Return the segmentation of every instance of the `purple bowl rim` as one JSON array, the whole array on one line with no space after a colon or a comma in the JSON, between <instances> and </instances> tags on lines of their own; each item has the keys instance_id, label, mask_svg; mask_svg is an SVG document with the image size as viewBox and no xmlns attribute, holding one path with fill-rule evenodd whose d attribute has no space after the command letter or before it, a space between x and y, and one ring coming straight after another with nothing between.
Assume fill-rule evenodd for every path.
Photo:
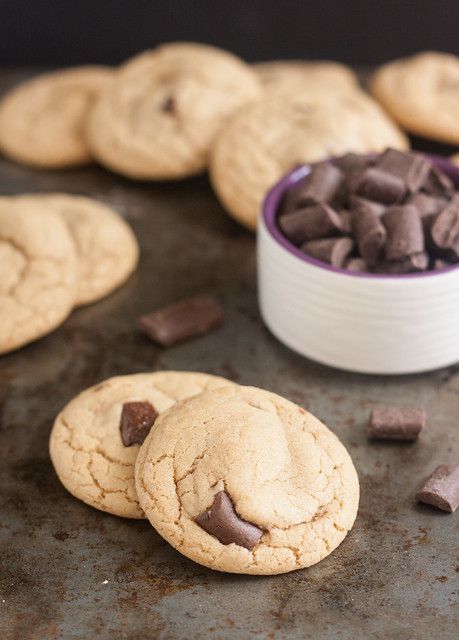
<instances>
[{"instance_id":1,"label":"purple bowl rim","mask_svg":"<svg viewBox=\"0 0 459 640\"><path fill-rule=\"evenodd\" d=\"M277 212L280 201L287 188L293 186L305 175L312 163L306 163L298 166L281 178L268 192L262 204L262 218L271 237L288 252L303 262L307 263L324 270L351 277L384 280L409 280L420 278L432 277L459 269L459 264L433 271L405 274L382 274L350 271L327 264L307 255L289 241L281 232L277 224ZM455 166L448 158L434 154L422 153L454 181L456 188L459 188L459 167Z\"/></svg>"}]
</instances>

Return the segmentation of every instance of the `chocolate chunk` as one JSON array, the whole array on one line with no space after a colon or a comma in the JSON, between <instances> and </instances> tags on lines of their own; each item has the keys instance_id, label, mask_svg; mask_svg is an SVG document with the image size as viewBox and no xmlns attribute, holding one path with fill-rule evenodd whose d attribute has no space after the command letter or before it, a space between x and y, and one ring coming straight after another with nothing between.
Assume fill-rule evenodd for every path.
<instances>
[{"instance_id":1,"label":"chocolate chunk","mask_svg":"<svg viewBox=\"0 0 459 640\"><path fill-rule=\"evenodd\" d=\"M427 253L424 252L418 253L407 256L399 260L385 261L378 263L376 270L378 273L397 274L413 273L427 270L429 263L429 257Z\"/></svg>"},{"instance_id":2,"label":"chocolate chunk","mask_svg":"<svg viewBox=\"0 0 459 640\"><path fill-rule=\"evenodd\" d=\"M411 255L416 254L423 253L425 247L424 236L424 232L421 220L414 206L409 205L390 207L382 217L382 221L387 231L387 238L385 246L385 256L387 260L399 260Z\"/></svg>"},{"instance_id":3,"label":"chocolate chunk","mask_svg":"<svg viewBox=\"0 0 459 640\"><path fill-rule=\"evenodd\" d=\"M351 210L355 211L356 210L360 212L369 212L377 217L381 217L383 215L387 208L386 206L380 203L376 202L354 195L350 195L349 199L349 203Z\"/></svg>"},{"instance_id":4,"label":"chocolate chunk","mask_svg":"<svg viewBox=\"0 0 459 640\"><path fill-rule=\"evenodd\" d=\"M174 99L172 96L168 96L163 102L161 105L161 110L166 113L173 114L175 113L176 108L176 104Z\"/></svg>"},{"instance_id":5,"label":"chocolate chunk","mask_svg":"<svg viewBox=\"0 0 459 640\"><path fill-rule=\"evenodd\" d=\"M447 175L440 171L432 165L422 187L423 191L431 195L444 197L450 199L454 193L454 183Z\"/></svg>"},{"instance_id":6,"label":"chocolate chunk","mask_svg":"<svg viewBox=\"0 0 459 640\"><path fill-rule=\"evenodd\" d=\"M434 271L435 270L439 270L447 268L453 265L451 263L441 259L436 259L433 264Z\"/></svg>"},{"instance_id":7,"label":"chocolate chunk","mask_svg":"<svg viewBox=\"0 0 459 640\"><path fill-rule=\"evenodd\" d=\"M431 505L448 512L454 512L459 505L459 465L449 464L444 464L437 467L425 484L417 493L417 499L422 502Z\"/></svg>"},{"instance_id":8,"label":"chocolate chunk","mask_svg":"<svg viewBox=\"0 0 459 640\"><path fill-rule=\"evenodd\" d=\"M357 241L359 251L361 256L369 266L374 266L379 260L381 251L386 239L386 230L378 217L371 211L366 208L361 209L357 208L352 211L352 225L353 233Z\"/></svg>"},{"instance_id":9,"label":"chocolate chunk","mask_svg":"<svg viewBox=\"0 0 459 640\"><path fill-rule=\"evenodd\" d=\"M420 155L412 153L403 152L393 149L387 149L378 159L375 166L382 171L401 178L404 182L409 192L413 193L419 190L426 180L430 170L430 163Z\"/></svg>"},{"instance_id":10,"label":"chocolate chunk","mask_svg":"<svg viewBox=\"0 0 459 640\"><path fill-rule=\"evenodd\" d=\"M138 326L140 330L164 347L168 347L182 341L204 334L221 325L223 321L223 315L221 307L213 297L206 295L198 295L141 316L138 321Z\"/></svg>"},{"instance_id":11,"label":"chocolate chunk","mask_svg":"<svg viewBox=\"0 0 459 640\"><path fill-rule=\"evenodd\" d=\"M310 173L301 181L287 192L283 209L284 213L288 213L297 209L313 204L330 202L338 192L344 180L344 174L336 167L328 162L323 162L312 166Z\"/></svg>"},{"instance_id":12,"label":"chocolate chunk","mask_svg":"<svg viewBox=\"0 0 459 640\"><path fill-rule=\"evenodd\" d=\"M305 243L301 246L301 250L312 257L336 267L342 268L345 260L352 250L354 244L352 239L347 237L343 237L341 238L332 238L309 241Z\"/></svg>"},{"instance_id":13,"label":"chocolate chunk","mask_svg":"<svg viewBox=\"0 0 459 640\"><path fill-rule=\"evenodd\" d=\"M215 495L214 500L210 508L196 518L194 521L208 533L216 537L223 545L235 544L244 547L249 550L253 549L258 543L264 532L255 525L238 517L231 499L225 491L220 491Z\"/></svg>"},{"instance_id":14,"label":"chocolate chunk","mask_svg":"<svg viewBox=\"0 0 459 640\"><path fill-rule=\"evenodd\" d=\"M352 272L368 272L368 266L362 258L351 258L347 260L344 266L345 269Z\"/></svg>"},{"instance_id":15,"label":"chocolate chunk","mask_svg":"<svg viewBox=\"0 0 459 640\"><path fill-rule=\"evenodd\" d=\"M352 215L350 211L343 208L338 214L340 218L341 224L341 228L344 235L350 235L352 231Z\"/></svg>"},{"instance_id":16,"label":"chocolate chunk","mask_svg":"<svg viewBox=\"0 0 459 640\"><path fill-rule=\"evenodd\" d=\"M415 440L425 426L426 420L426 415L423 409L411 407L387 406L377 406L372 409L369 422L367 429L367 434L373 438L384 439L407 440Z\"/></svg>"},{"instance_id":17,"label":"chocolate chunk","mask_svg":"<svg viewBox=\"0 0 459 640\"><path fill-rule=\"evenodd\" d=\"M316 239L339 234L342 230L341 220L338 214L330 207L324 204L318 204L283 215L279 220L279 225L286 236L293 243L298 245L308 240Z\"/></svg>"},{"instance_id":18,"label":"chocolate chunk","mask_svg":"<svg viewBox=\"0 0 459 640\"><path fill-rule=\"evenodd\" d=\"M440 210L444 208L447 202L445 199L428 195L424 193L420 192L410 196L406 203L414 206L417 210L421 218L432 215L437 214Z\"/></svg>"},{"instance_id":19,"label":"chocolate chunk","mask_svg":"<svg viewBox=\"0 0 459 640\"><path fill-rule=\"evenodd\" d=\"M452 253L456 258L459 257L459 205L452 204L448 206L440 212L434 220L430 228L430 236L434 244L438 249L445 250Z\"/></svg>"},{"instance_id":20,"label":"chocolate chunk","mask_svg":"<svg viewBox=\"0 0 459 640\"><path fill-rule=\"evenodd\" d=\"M128 447L134 444L142 444L150 431L158 415L157 411L154 408L149 402L128 402L123 404L120 423L121 438L124 446Z\"/></svg>"},{"instance_id":21,"label":"chocolate chunk","mask_svg":"<svg viewBox=\"0 0 459 640\"><path fill-rule=\"evenodd\" d=\"M354 179L352 186L356 194L373 201L385 204L393 204L402 200L406 193L406 189L404 181L398 177L384 172L376 168L370 167Z\"/></svg>"},{"instance_id":22,"label":"chocolate chunk","mask_svg":"<svg viewBox=\"0 0 459 640\"><path fill-rule=\"evenodd\" d=\"M367 168L371 163L371 159L367 156L358 154L350 152L340 157L333 159L333 164L339 168L345 175L347 177L351 176L357 172L361 172Z\"/></svg>"}]
</instances>

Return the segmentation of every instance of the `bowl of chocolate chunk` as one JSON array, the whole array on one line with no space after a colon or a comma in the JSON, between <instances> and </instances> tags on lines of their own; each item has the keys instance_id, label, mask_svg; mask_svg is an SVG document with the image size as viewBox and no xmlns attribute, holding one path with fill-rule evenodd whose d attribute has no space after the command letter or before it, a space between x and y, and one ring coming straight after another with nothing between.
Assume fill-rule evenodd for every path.
<instances>
[{"instance_id":1,"label":"bowl of chocolate chunk","mask_svg":"<svg viewBox=\"0 0 459 640\"><path fill-rule=\"evenodd\" d=\"M356 372L380 374L406 374L436 369L459 361L459 191L459 169L443 157L387 149L379 155L361 155L352 153L296 168L271 189L264 202L257 238L259 302L263 320L274 335L289 347L307 357L327 365Z\"/></svg>"}]
</instances>

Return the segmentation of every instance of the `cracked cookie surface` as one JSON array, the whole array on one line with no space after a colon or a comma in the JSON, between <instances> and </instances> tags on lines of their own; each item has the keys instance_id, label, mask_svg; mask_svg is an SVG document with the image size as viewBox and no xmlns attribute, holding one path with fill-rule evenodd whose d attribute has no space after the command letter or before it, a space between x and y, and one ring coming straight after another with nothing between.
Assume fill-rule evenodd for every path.
<instances>
[{"instance_id":1,"label":"cracked cookie surface","mask_svg":"<svg viewBox=\"0 0 459 640\"><path fill-rule=\"evenodd\" d=\"M359 497L358 478L349 454L334 434L310 413L278 395L257 388L236 387L211 391L177 404L159 418L141 448L136 465L136 485L140 503L152 525L169 543L186 556L210 568L228 572L254 574L276 574L310 566L330 554L343 540L355 520ZM196 519L212 506L216 495L223 490L231 499L238 517L264 531L261 539L251 550L233 543L224 545L198 525Z\"/></svg>"},{"instance_id":2,"label":"cracked cookie surface","mask_svg":"<svg viewBox=\"0 0 459 640\"><path fill-rule=\"evenodd\" d=\"M100 162L112 170L133 178L148 180L176 179L199 173L206 167L210 145L217 131L233 112L257 96L261 90L258 80L250 67L231 54L213 47L191 43L172 43L138 55L121 67L112 86L101 96L88 121L88 138L94 154Z\"/></svg>"},{"instance_id":3,"label":"cracked cookie surface","mask_svg":"<svg viewBox=\"0 0 459 640\"><path fill-rule=\"evenodd\" d=\"M48 210L36 217L34 205L27 204L21 205L9 198L0 198L0 354L16 349L49 333L65 319L73 308L77 278L77 259L75 245L65 224L57 213Z\"/></svg>"},{"instance_id":4,"label":"cracked cookie surface","mask_svg":"<svg viewBox=\"0 0 459 640\"><path fill-rule=\"evenodd\" d=\"M109 67L97 66L85 66L44 74L23 83L9 91L0 103L0 148L6 155L19 162L38 167L61 168L80 165L89 163L92 159L85 137L86 118L96 98L111 80L113 72Z\"/></svg>"},{"instance_id":5,"label":"cracked cookie surface","mask_svg":"<svg viewBox=\"0 0 459 640\"><path fill-rule=\"evenodd\" d=\"M255 230L262 203L267 191L287 172L304 163L318 161L333 155L341 155L350 151L361 153L383 151L387 146L402 149L408 148L408 140L387 117L377 103L364 93L356 89L327 95L298 90L294 93L274 92L240 110L223 129L217 137L211 154L210 171L211 182L219 198L230 214L243 225Z\"/></svg>"},{"instance_id":6,"label":"cracked cookie surface","mask_svg":"<svg viewBox=\"0 0 459 640\"><path fill-rule=\"evenodd\" d=\"M33 194L8 198L20 205L22 203L34 208L36 215L51 209L63 217L75 242L78 258L78 267L79 283L76 295L75 305L79 306L93 302L102 298L124 283L136 268L139 256L139 247L133 232L127 222L115 211L105 204L83 196L57 193L55 194Z\"/></svg>"},{"instance_id":7,"label":"cracked cookie surface","mask_svg":"<svg viewBox=\"0 0 459 640\"><path fill-rule=\"evenodd\" d=\"M395 121L412 133L450 144L459 144L459 57L450 54L437 52L424 52L414 56L389 62L377 70L371 81L371 90L373 94Z\"/></svg>"},{"instance_id":8,"label":"cracked cookie surface","mask_svg":"<svg viewBox=\"0 0 459 640\"><path fill-rule=\"evenodd\" d=\"M132 518L143 518L144 514L138 503L134 475L134 465L140 446L124 446L121 438L120 423L123 404L130 402L149 402L158 413L162 413L176 402L211 389L232 385L229 380L204 373L190 372L161 371L152 373L145 373L114 377L84 391L74 398L57 416L50 437L50 455L57 474L64 487L77 498L98 509L120 516Z\"/></svg>"}]
</instances>

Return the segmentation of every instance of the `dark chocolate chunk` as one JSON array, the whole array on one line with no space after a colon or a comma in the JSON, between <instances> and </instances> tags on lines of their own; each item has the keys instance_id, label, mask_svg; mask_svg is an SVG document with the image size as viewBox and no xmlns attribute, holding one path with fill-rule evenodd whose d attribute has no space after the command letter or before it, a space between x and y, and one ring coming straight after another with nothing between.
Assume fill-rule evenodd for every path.
<instances>
[{"instance_id":1,"label":"dark chocolate chunk","mask_svg":"<svg viewBox=\"0 0 459 640\"><path fill-rule=\"evenodd\" d=\"M120 428L121 438L124 446L128 447L134 444L142 444L150 431L158 415L157 411L154 408L149 402L128 402L123 404L120 423Z\"/></svg>"},{"instance_id":2,"label":"dark chocolate chunk","mask_svg":"<svg viewBox=\"0 0 459 640\"><path fill-rule=\"evenodd\" d=\"M417 210L421 218L436 214L444 208L447 202L445 199L433 196L420 192L410 196L406 203L414 206Z\"/></svg>"},{"instance_id":3,"label":"dark chocolate chunk","mask_svg":"<svg viewBox=\"0 0 459 640\"><path fill-rule=\"evenodd\" d=\"M223 321L223 313L221 307L213 297L206 295L197 295L139 317L138 324L139 329L161 345L167 347L179 342L204 334L221 325Z\"/></svg>"},{"instance_id":4,"label":"dark chocolate chunk","mask_svg":"<svg viewBox=\"0 0 459 640\"><path fill-rule=\"evenodd\" d=\"M176 104L174 99L173 96L168 96L163 102L161 105L161 110L166 113L173 114L175 113L176 108Z\"/></svg>"},{"instance_id":5,"label":"dark chocolate chunk","mask_svg":"<svg viewBox=\"0 0 459 640\"><path fill-rule=\"evenodd\" d=\"M371 163L370 157L350 152L342 156L333 159L333 164L336 166L348 177L358 172L361 172L367 168Z\"/></svg>"},{"instance_id":6,"label":"dark chocolate chunk","mask_svg":"<svg viewBox=\"0 0 459 640\"><path fill-rule=\"evenodd\" d=\"M450 199L454 193L454 184L448 176L432 165L422 187L423 191L431 195L444 197Z\"/></svg>"},{"instance_id":7,"label":"dark chocolate chunk","mask_svg":"<svg viewBox=\"0 0 459 640\"><path fill-rule=\"evenodd\" d=\"M376 163L376 167L382 171L401 178L404 182L409 192L414 193L419 190L426 180L430 170L430 163L419 154L403 152L395 149L387 149L384 153L380 155Z\"/></svg>"},{"instance_id":8,"label":"dark chocolate chunk","mask_svg":"<svg viewBox=\"0 0 459 640\"><path fill-rule=\"evenodd\" d=\"M379 260L380 254L386 239L386 230L378 217L372 212L366 208L362 209L356 208L352 213L352 229L358 245L359 251L361 256L369 266L374 266Z\"/></svg>"},{"instance_id":9,"label":"dark chocolate chunk","mask_svg":"<svg viewBox=\"0 0 459 640\"><path fill-rule=\"evenodd\" d=\"M341 209L338 214L340 218L341 222L341 228L344 235L350 235L352 231L352 215L350 211L345 209Z\"/></svg>"},{"instance_id":10,"label":"dark chocolate chunk","mask_svg":"<svg viewBox=\"0 0 459 640\"><path fill-rule=\"evenodd\" d=\"M390 207L382 217L382 221L387 231L387 237L385 247L385 256L387 260L399 260L411 255L416 254L423 253L425 246L423 225L415 207L411 205Z\"/></svg>"},{"instance_id":11,"label":"dark chocolate chunk","mask_svg":"<svg viewBox=\"0 0 459 640\"><path fill-rule=\"evenodd\" d=\"M441 259L436 259L433 264L434 271L435 270L439 270L447 268L453 265L451 263Z\"/></svg>"},{"instance_id":12,"label":"dark chocolate chunk","mask_svg":"<svg viewBox=\"0 0 459 640\"><path fill-rule=\"evenodd\" d=\"M406 192L406 187L404 181L398 177L384 172L376 168L370 167L363 172L353 180L352 187L356 194L373 201L385 204L393 204L402 200Z\"/></svg>"},{"instance_id":13,"label":"dark chocolate chunk","mask_svg":"<svg viewBox=\"0 0 459 640\"><path fill-rule=\"evenodd\" d=\"M354 195L349 195L349 203L351 210L355 211L356 210L360 212L370 212L377 217L381 217L383 215L387 208L386 206L380 203L376 202Z\"/></svg>"},{"instance_id":14,"label":"dark chocolate chunk","mask_svg":"<svg viewBox=\"0 0 459 640\"><path fill-rule=\"evenodd\" d=\"M443 209L435 218L430 228L430 236L434 244L438 249L450 251L455 257L459 257L459 205L452 204Z\"/></svg>"},{"instance_id":15,"label":"dark chocolate chunk","mask_svg":"<svg viewBox=\"0 0 459 640\"><path fill-rule=\"evenodd\" d=\"M351 258L347 260L344 266L345 269L352 272L368 272L368 266L362 258Z\"/></svg>"},{"instance_id":16,"label":"dark chocolate chunk","mask_svg":"<svg viewBox=\"0 0 459 640\"><path fill-rule=\"evenodd\" d=\"M283 209L283 213L288 213L297 209L305 207L312 204L330 202L338 192L344 179L344 175L339 169L329 162L325 162L313 165L309 174L287 192Z\"/></svg>"},{"instance_id":17,"label":"dark chocolate chunk","mask_svg":"<svg viewBox=\"0 0 459 640\"><path fill-rule=\"evenodd\" d=\"M437 467L421 489L417 492L417 499L422 502L431 505L448 512L454 512L459 505L459 465L449 464L444 464Z\"/></svg>"},{"instance_id":18,"label":"dark chocolate chunk","mask_svg":"<svg viewBox=\"0 0 459 640\"><path fill-rule=\"evenodd\" d=\"M347 237L342 237L340 238L332 238L309 241L305 243L301 246L301 250L312 257L336 267L342 267L345 261L345 260L352 250L354 244L352 239Z\"/></svg>"},{"instance_id":19,"label":"dark chocolate chunk","mask_svg":"<svg viewBox=\"0 0 459 640\"><path fill-rule=\"evenodd\" d=\"M251 523L239 518L235 510L231 499L225 491L220 491L215 495L214 500L210 508L196 518L195 522L208 533L216 537L223 545L235 544L244 547L249 550L253 549L258 543L263 534L263 530Z\"/></svg>"},{"instance_id":20,"label":"dark chocolate chunk","mask_svg":"<svg viewBox=\"0 0 459 640\"><path fill-rule=\"evenodd\" d=\"M341 220L338 214L330 207L324 204L318 204L283 215L279 220L279 225L287 238L297 245L309 240L331 236L339 234L342 230Z\"/></svg>"},{"instance_id":21,"label":"dark chocolate chunk","mask_svg":"<svg viewBox=\"0 0 459 640\"><path fill-rule=\"evenodd\" d=\"M426 415L424 409L411 407L389 406L377 406L372 409L369 422L367 428L368 435L373 438L384 439L407 440L415 440L425 426L426 420Z\"/></svg>"},{"instance_id":22,"label":"dark chocolate chunk","mask_svg":"<svg viewBox=\"0 0 459 640\"><path fill-rule=\"evenodd\" d=\"M427 270L429 265L429 257L427 253L423 252L422 253L418 253L407 256L399 260L390 261L388 260L378 263L376 270L378 273L397 274L413 273Z\"/></svg>"}]
</instances>

